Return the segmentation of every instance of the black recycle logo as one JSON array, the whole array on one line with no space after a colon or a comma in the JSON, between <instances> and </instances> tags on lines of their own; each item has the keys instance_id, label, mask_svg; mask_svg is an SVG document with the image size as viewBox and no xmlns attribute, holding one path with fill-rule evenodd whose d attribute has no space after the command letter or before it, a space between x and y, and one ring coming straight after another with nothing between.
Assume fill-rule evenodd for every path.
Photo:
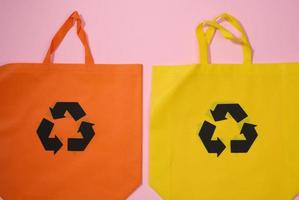
<instances>
[{"instance_id":1,"label":"black recycle logo","mask_svg":"<svg viewBox=\"0 0 299 200\"><path fill-rule=\"evenodd\" d=\"M63 145L59 138L55 135L56 136L50 139L50 134L54 126L54 123L44 118L43 118L37 130L38 136L43 146L46 151L53 151L55 155L57 152ZM89 122L82 121L77 132L81 132L82 138L68 138L68 145L67 147L68 151L84 151L92 139L94 137L95 133L92 126L95 125ZM53 108L50 108L51 113L54 120L56 119L65 118L66 111L68 111L74 120L77 121L86 115L86 114L78 102L57 102Z\"/></svg>"},{"instance_id":2,"label":"black recycle logo","mask_svg":"<svg viewBox=\"0 0 299 200\"><path fill-rule=\"evenodd\" d=\"M199 132L199 136L205 147L208 153L217 153L217 157L224 151L226 147L224 143L218 138L216 140L212 140L212 137L215 131L216 127L215 125L207 121L204 121L202 126ZM244 140L231 140L230 144L231 146L231 153L247 153L251 147L258 135L255 129L256 125L248 123L243 123L240 133L244 135L246 139ZM219 121L226 120L226 115L228 112L237 123L238 123L244 119L248 116L239 104L217 104L214 110L211 110L211 113L215 122Z\"/></svg>"}]
</instances>

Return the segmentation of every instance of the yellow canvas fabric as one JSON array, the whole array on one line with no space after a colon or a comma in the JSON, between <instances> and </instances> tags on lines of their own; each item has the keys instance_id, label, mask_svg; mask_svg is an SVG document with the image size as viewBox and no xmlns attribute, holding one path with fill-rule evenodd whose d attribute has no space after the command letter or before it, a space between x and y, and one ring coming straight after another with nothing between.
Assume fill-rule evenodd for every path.
<instances>
[{"instance_id":1,"label":"yellow canvas fabric","mask_svg":"<svg viewBox=\"0 0 299 200\"><path fill-rule=\"evenodd\" d=\"M244 30L238 21L229 14L223 14L211 21L204 21L198 26L197 33L200 50L200 64L173 66L154 66L153 73L150 133L150 184L161 196L165 200L262 200L268 199L283 200L292 200L299 192L299 67L298 63L252 64L252 51ZM216 30L220 30L224 37L243 46L244 60L243 64L208 64L208 47ZM220 24L220 20L228 22L241 32L242 37L238 38Z\"/></svg>"}]
</instances>

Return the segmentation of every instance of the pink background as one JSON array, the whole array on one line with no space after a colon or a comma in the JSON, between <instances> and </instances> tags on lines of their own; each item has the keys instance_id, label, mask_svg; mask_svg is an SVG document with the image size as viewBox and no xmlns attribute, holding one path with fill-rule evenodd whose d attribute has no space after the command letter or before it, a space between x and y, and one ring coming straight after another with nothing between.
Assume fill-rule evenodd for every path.
<instances>
[{"instance_id":1,"label":"pink background","mask_svg":"<svg viewBox=\"0 0 299 200\"><path fill-rule=\"evenodd\" d=\"M223 12L229 12L240 20L246 29L254 50L254 63L273 62L299 62L299 0L244 0L240 1L234 0L146 0L75 0L71 1L51 0L47 1L33 0L0 0L0 65L12 62L41 62L49 45L51 38L60 26L73 10L78 10L86 23L85 29L88 34L91 48L96 63L144 63L144 140L143 185L128 199L133 200L156 200L161 199L147 186L148 176L148 136L151 82L151 65L156 64L185 64L198 62L198 49L195 34L195 28L202 19L210 19ZM65 62L78 63L83 62L83 50L73 28L57 52L55 58L56 62ZM241 48L225 40L218 33L212 46L212 58L214 62L241 62Z\"/></svg>"}]
</instances>

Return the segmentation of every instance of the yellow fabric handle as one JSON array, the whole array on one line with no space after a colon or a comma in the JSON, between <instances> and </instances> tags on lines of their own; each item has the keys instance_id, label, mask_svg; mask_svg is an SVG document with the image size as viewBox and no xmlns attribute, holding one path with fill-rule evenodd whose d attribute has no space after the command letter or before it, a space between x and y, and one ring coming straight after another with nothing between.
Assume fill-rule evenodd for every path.
<instances>
[{"instance_id":1,"label":"yellow fabric handle","mask_svg":"<svg viewBox=\"0 0 299 200\"><path fill-rule=\"evenodd\" d=\"M233 42L240 44L243 46L243 57L244 55L243 62L245 64L251 64L252 62L252 49L250 43L248 39L245 31L238 20L232 16L226 13L223 13L215 18L213 21L204 21L198 25L196 32L197 38L199 43L200 53L200 63L205 64L209 63L209 58L208 60L209 54L208 47L210 44L217 29L219 30L224 37L232 41ZM238 30L241 34L241 38L239 38L235 36L228 30L219 24L219 23L223 21L227 21L229 23ZM205 31L203 30L206 25L209 28Z\"/></svg>"}]
</instances>

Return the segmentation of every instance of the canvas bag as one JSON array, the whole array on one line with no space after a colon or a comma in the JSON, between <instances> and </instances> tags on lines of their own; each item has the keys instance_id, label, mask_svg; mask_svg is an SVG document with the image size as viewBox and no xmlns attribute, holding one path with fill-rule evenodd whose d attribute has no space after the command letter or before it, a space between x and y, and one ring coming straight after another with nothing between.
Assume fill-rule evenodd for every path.
<instances>
[{"instance_id":1,"label":"canvas bag","mask_svg":"<svg viewBox=\"0 0 299 200\"><path fill-rule=\"evenodd\" d=\"M24 63L8 64L0 67L0 89L1 93L0 104L0 195L4 200L38 199L49 200L101 199L110 200L124 200L141 184L142 154L142 64L94 64L85 33L78 12L74 12L66 21L55 35L43 63ZM75 22L77 23L77 33L85 49L85 64L52 64L51 57L69 30Z\"/></svg>"},{"instance_id":2,"label":"canvas bag","mask_svg":"<svg viewBox=\"0 0 299 200\"><path fill-rule=\"evenodd\" d=\"M228 14L222 14L215 19L201 22L197 29L200 51L200 64L173 66L153 66L150 132L150 156L149 181L154 190L159 193L164 200L218 200L222 199L237 200L263 200L267 199L284 200L292 200L299 192L299 156L298 152L299 140L298 114L299 110L299 63L283 63L253 64L251 46L241 25L234 17ZM208 48L216 30L219 30L224 37L243 46L244 60L242 64L208 64ZM240 33L242 37L237 37L217 22L226 21L236 28Z\"/></svg>"}]
</instances>

